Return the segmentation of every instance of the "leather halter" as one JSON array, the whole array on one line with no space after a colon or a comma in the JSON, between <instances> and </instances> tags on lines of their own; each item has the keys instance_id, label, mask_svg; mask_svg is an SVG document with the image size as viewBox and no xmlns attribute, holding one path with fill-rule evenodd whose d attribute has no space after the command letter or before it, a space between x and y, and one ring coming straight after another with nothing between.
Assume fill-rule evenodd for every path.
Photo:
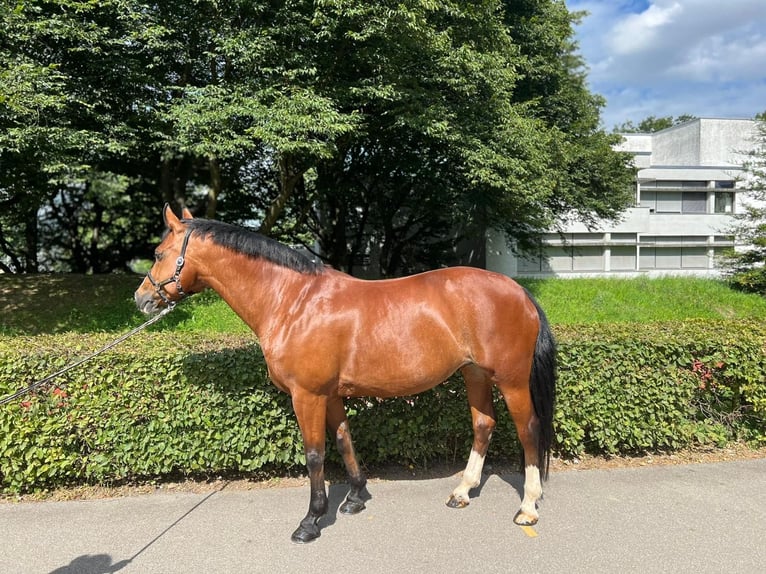
<instances>
[{"instance_id":1,"label":"leather halter","mask_svg":"<svg viewBox=\"0 0 766 574\"><path fill-rule=\"evenodd\" d=\"M180 281L180 275L185 263L185 256L189 240L191 233L191 229L187 229L183 241L180 253L176 261L176 268L174 274L169 278L159 282L152 277L151 270L147 273L147 278L154 288L156 293L168 307L173 307L176 302L169 299L165 286L174 282L180 300L192 294L184 291Z\"/></svg>"}]
</instances>

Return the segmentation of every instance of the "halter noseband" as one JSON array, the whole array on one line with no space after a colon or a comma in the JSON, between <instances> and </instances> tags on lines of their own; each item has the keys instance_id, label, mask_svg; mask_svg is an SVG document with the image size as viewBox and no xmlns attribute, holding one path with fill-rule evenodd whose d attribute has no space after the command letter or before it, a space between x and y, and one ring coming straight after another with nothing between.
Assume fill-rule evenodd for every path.
<instances>
[{"instance_id":1,"label":"halter noseband","mask_svg":"<svg viewBox=\"0 0 766 574\"><path fill-rule=\"evenodd\" d=\"M147 273L147 277L158 295L168 307L173 307L176 302L170 300L166 294L164 287L170 283L174 283L181 300L192 293L186 293L182 287L180 280L180 275L185 263L185 255L191 233L191 229L187 229L183 241L180 253L176 261L176 268L173 276L165 280L157 282L151 275L151 270Z\"/></svg>"}]
</instances>

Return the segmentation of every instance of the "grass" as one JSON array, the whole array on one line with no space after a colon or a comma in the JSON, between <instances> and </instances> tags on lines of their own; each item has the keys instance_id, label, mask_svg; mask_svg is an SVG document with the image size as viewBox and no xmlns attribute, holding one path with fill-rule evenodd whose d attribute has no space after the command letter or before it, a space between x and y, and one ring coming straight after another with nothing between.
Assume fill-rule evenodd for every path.
<instances>
[{"instance_id":1,"label":"grass","mask_svg":"<svg viewBox=\"0 0 766 574\"><path fill-rule=\"evenodd\" d=\"M523 280L523 284L532 292L546 311L552 324L570 324L655 321L712 318L734 319L745 318L766 319L766 299L732 290L721 280L665 277L657 279L619 279L611 278ZM0 275L0 334L15 335L69 332L122 332L143 322L146 318L137 311L133 302L133 292L142 280L141 276L124 274L93 276L67 275ZM249 329L214 292L206 292L198 295L180 305L173 313L151 329L249 334Z\"/></svg>"},{"instance_id":2,"label":"grass","mask_svg":"<svg viewBox=\"0 0 766 574\"><path fill-rule=\"evenodd\" d=\"M78 332L123 332L142 323L147 319L136 308L132 295L144 277L128 274L86 276L80 275L0 275L0 335L33 335L47 333ZM204 292L178 306L175 311L150 329L160 331L168 330L237 333L250 333L249 329L214 292Z\"/></svg>"},{"instance_id":3,"label":"grass","mask_svg":"<svg viewBox=\"0 0 766 574\"><path fill-rule=\"evenodd\" d=\"M731 289L725 281L712 279L668 277L652 279L640 277L631 279L611 278L528 280L522 282L535 296L553 324L577 324L670 321L693 319L730 319L747 318L766 319L766 299L758 295L747 294Z\"/></svg>"}]
</instances>

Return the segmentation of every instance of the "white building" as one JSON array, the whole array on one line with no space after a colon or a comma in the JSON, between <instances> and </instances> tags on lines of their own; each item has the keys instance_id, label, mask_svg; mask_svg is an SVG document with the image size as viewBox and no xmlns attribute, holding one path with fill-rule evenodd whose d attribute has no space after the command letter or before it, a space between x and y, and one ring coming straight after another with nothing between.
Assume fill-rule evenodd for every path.
<instances>
[{"instance_id":1,"label":"white building","mask_svg":"<svg viewBox=\"0 0 766 574\"><path fill-rule=\"evenodd\" d=\"M591 276L645 274L716 275L715 258L721 251L734 245L730 232L732 217L742 206L741 181L747 150L752 149L756 138L756 123L752 120L712 119L696 119L655 133L645 134L625 134L620 150L633 153L638 170L635 206L627 210L619 222L606 222L595 230L577 222L563 224L561 233L550 233L545 236L542 252L537 256L521 258L514 255L501 234L491 235L487 243L486 268L512 276Z\"/></svg>"}]
</instances>

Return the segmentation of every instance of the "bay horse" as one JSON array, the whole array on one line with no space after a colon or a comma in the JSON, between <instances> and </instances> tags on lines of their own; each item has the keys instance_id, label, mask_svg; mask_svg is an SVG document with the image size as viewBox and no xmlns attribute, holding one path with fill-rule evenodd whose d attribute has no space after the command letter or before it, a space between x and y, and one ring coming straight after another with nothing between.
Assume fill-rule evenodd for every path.
<instances>
[{"instance_id":1,"label":"bay horse","mask_svg":"<svg viewBox=\"0 0 766 574\"><path fill-rule=\"evenodd\" d=\"M467 389L474 436L468 462L460 482L447 499L447 505L457 509L469 505L469 491L480 484L482 468L495 423L492 389L497 386L513 419L522 446L525 465L524 495L513 521L519 525L534 525L539 518L536 503L542 494L541 481L547 478L553 434L556 346L545 315L529 293L505 275L467 267L446 268L397 279L361 281L262 235L226 223L194 217L185 209L180 220L166 204L163 213L167 232L155 252L155 262L135 293L135 303L143 313L152 314L190 294L212 287L256 333L273 384L290 395L303 439L310 486L310 508L291 537L294 542L305 543L320 537L319 520L329 508L324 476L326 429L333 435L347 470L350 488L339 512L352 515L365 509L365 477L356 459L343 398L364 396L391 397L415 394L432 388L460 369Z\"/></svg>"}]
</instances>

